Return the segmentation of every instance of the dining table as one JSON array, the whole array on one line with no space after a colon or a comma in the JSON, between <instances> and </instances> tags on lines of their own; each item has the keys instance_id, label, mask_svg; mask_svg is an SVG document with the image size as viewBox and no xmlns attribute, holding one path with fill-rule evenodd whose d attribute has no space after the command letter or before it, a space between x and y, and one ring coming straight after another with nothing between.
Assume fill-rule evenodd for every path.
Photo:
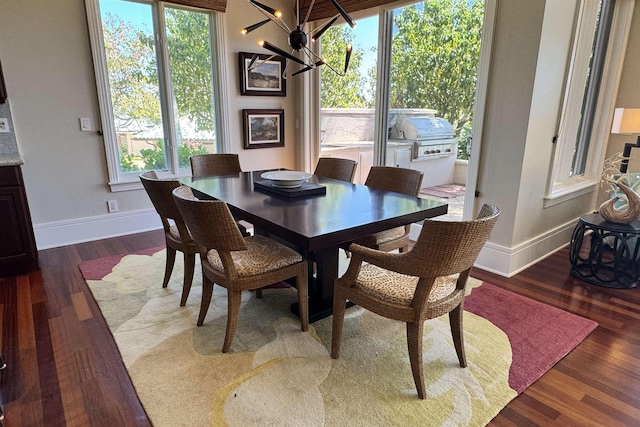
<instances>
[{"instance_id":1,"label":"dining table","mask_svg":"<svg viewBox=\"0 0 640 427\"><path fill-rule=\"evenodd\" d=\"M249 171L236 174L217 176L187 177L180 178L181 183L190 187L197 198L225 201L235 218L250 222L254 227L254 233L266 235L288 245L298 251L309 263L309 321L313 322L332 314L334 280L338 278L339 249L360 238L378 232L446 214L449 206L439 201L414 197L385 190L370 188L366 186L314 175L305 181L303 189L308 187L309 191L286 192L279 188L271 188L269 181L261 177L265 171ZM297 304L293 304L292 311L297 312Z\"/></svg>"}]
</instances>

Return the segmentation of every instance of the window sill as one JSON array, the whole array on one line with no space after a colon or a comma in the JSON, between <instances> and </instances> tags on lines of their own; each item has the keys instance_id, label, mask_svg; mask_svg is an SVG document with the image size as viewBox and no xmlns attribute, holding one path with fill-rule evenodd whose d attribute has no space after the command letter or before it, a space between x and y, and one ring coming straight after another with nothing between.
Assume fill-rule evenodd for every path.
<instances>
[{"instance_id":1,"label":"window sill","mask_svg":"<svg viewBox=\"0 0 640 427\"><path fill-rule=\"evenodd\" d=\"M544 208L550 207L564 202L593 192L597 190L598 181L590 180L585 180L583 181L577 182L554 190L552 194L545 197L543 205Z\"/></svg>"},{"instance_id":2,"label":"window sill","mask_svg":"<svg viewBox=\"0 0 640 427\"><path fill-rule=\"evenodd\" d=\"M111 192L118 192L138 190L142 190L143 187L138 175L135 175L135 179L131 179L114 182L108 182ZM183 177L190 176L190 173L179 174L179 175L174 174L165 172L158 172L159 178L164 179L179 179Z\"/></svg>"}]
</instances>

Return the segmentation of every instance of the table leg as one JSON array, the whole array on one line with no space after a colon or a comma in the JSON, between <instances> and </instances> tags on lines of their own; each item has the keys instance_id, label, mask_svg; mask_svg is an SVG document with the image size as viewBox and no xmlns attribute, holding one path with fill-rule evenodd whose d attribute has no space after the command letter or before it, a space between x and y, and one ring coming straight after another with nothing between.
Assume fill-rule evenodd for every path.
<instances>
[{"instance_id":1,"label":"table leg","mask_svg":"<svg viewBox=\"0 0 640 427\"><path fill-rule=\"evenodd\" d=\"M331 315L332 314L334 281L338 276L338 263L339 247L323 249L309 254L307 258L309 262L309 322L311 323ZM293 303L290 310L297 315L298 313L298 303ZM315 270L313 267L315 262Z\"/></svg>"}]
</instances>

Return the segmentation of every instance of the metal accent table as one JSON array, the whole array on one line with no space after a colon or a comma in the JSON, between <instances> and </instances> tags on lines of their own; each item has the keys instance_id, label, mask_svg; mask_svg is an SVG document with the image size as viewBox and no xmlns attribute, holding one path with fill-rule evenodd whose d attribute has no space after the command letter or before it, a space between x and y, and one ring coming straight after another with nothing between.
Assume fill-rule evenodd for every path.
<instances>
[{"instance_id":1,"label":"metal accent table","mask_svg":"<svg viewBox=\"0 0 640 427\"><path fill-rule=\"evenodd\" d=\"M632 288L637 286L640 273L640 220L630 224L620 224L607 221L598 213L594 213L581 216L572 236L570 247L571 274L576 277L589 283L596 285L614 288Z\"/></svg>"}]
</instances>

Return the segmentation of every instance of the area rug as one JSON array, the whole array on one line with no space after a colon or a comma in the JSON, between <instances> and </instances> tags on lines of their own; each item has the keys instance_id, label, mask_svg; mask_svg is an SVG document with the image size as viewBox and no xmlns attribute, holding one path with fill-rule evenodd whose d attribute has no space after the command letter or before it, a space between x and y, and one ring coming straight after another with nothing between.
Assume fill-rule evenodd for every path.
<instances>
[{"instance_id":1,"label":"area rug","mask_svg":"<svg viewBox=\"0 0 640 427\"><path fill-rule=\"evenodd\" d=\"M153 249L145 252L84 262L79 266L111 330L140 399L154 426L449 426L482 426L487 424L503 407L575 347L597 326L594 322L501 289L471 278L465 305L464 325L468 368L459 368L446 316L426 322L424 332L424 360L428 399L418 400L411 373L407 352L404 324L382 318L356 306L347 310L340 359L330 359L331 317L312 323L308 333L301 332L298 319L289 312L289 305L296 300L295 289L266 289L261 300L248 291L243 299L238 328L229 354L221 353L226 321L226 290L217 286L204 326L196 327L201 291L201 276L197 272L186 307L179 307L183 269L178 258L169 287L161 288L165 257L164 250Z\"/></svg>"},{"instance_id":2,"label":"area rug","mask_svg":"<svg viewBox=\"0 0 640 427\"><path fill-rule=\"evenodd\" d=\"M421 189L420 194L424 196L428 196L442 198L454 198L460 196L464 196L465 192L465 186L456 184L445 184L436 186L428 187Z\"/></svg>"}]
</instances>

